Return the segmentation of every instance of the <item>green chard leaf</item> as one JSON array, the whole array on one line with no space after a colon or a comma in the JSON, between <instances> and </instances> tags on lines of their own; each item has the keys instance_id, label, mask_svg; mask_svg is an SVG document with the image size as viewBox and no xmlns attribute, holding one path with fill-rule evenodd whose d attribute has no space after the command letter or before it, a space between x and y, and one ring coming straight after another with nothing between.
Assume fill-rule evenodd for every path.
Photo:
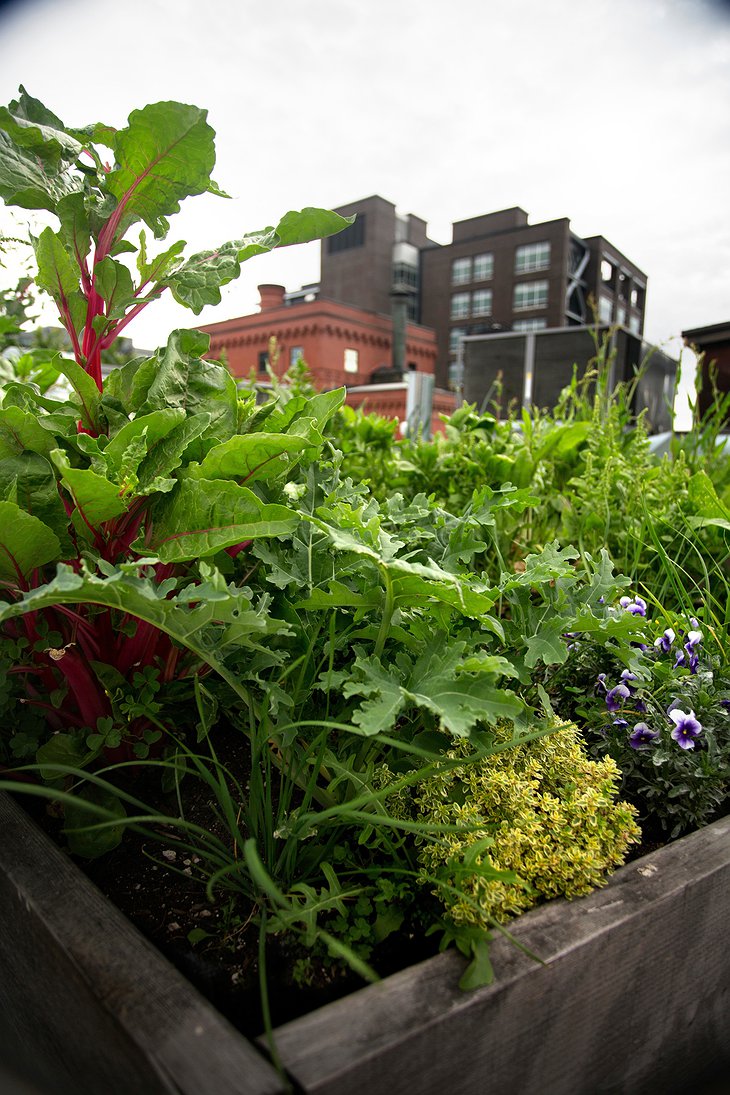
<instances>
[{"instance_id":1,"label":"green chard leaf","mask_svg":"<svg viewBox=\"0 0 730 1095\"><path fill-rule=\"evenodd\" d=\"M127 224L140 219L150 227L156 238L164 238L167 231L167 217L179 211L180 201L189 196L203 193L209 189L210 177L215 162L214 131L207 123L207 111L188 105L169 101L149 105L130 114L127 128L109 135L118 165L106 178L106 186L124 209L124 219Z\"/></svg>"},{"instance_id":2,"label":"green chard leaf","mask_svg":"<svg viewBox=\"0 0 730 1095\"><path fill-rule=\"evenodd\" d=\"M57 480L49 460L35 452L26 451L0 460L0 498L16 503L25 512L39 519L55 533L63 547L70 546L68 539L68 519L65 508L58 493Z\"/></svg>"},{"instance_id":3,"label":"green chard leaf","mask_svg":"<svg viewBox=\"0 0 730 1095\"><path fill-rule=\"evenodd\" d=\"M237 435L211 449L205 457L196 472L201 478L214 480L219 479L235 479L249 482L260 479L271 479L286 471L308 445L304 438L288 435L261 433L252 433L244 435Z\"/></svg>"},{"instance_id":4,"label":"green chard leaf","mask_svg":"<svg viewBox=\"0 0 730 1095\"><path fill-rule=\"evenodd\" d=\"M38 270L36 278L37 285L52 297L62 316L70 315L74 330L79 331L83 326L86 308L86 302L80 290L78 269L69 254L61 235L47 226L34 242L34 248Z\"/></svg>"},{"instance_id":5,"label":"green chard leaf","mask_svg":"<svg viewBox=\"0 0 730 1095\"><path fill-rule=\"evenodd\" d=\"M124 265L107 256L95 266L95 286L96 290L105 302L105 314L108 319L121 318L125 313L127 308L134 300L135 291L130 272Z\"/></svg>"},{"instance_id":6,"label":"green chard leaf","mask_svg":"<svg viewBox=\"0 0 730 1095\"><path fill-rule=\"evenodd\" d=\"M77 396L80 406L80 416L82 425L87 429L97 433L99 426L99 412L101 396L94 380L76 361L70 358L59 357L56 362L58 369L70 382Z\"/></svg>"},{"instance_id":7,"label":"green chard leaf","mask_svg":"<svg viewBox=\"0 0 730 1095\"><path fill-rule=\"evenodd\" d=\"M63 123L37 100L29 96L21 86L19 99L0 109L0 195L7 204L29 209L47 209L54 212L58 201L70 192L81 190L82 182L68 170L80 154L84 146L64 128Z\"/></svg>"},{"instance_id":8,"label":"green chard leaf","mask_svg":"<svg viewBox=\"0 0 730 1095\"><path fill-rule=\"evenodd\" d=\"M104 522L120 515L126 511L126 503L120 495L120 486L88 469L79 469L71 467L68 457L62 450L56 449L51 454L51 458L60 473L62 482L72 495L76 506L86 525L94 529Z\"/></svg>"},{"instance_id":9,"label":"green chard leaf","mask_svg":"<svg viewBox=\"0 0 730 1095\"><path fill-rule=\"evenodd\" d=\"M163 562L175 562L211 556L221 550L254 538L285 535L293 531L298 522L297 514L283 506L265 504L247 488L225 481L183 480L173 493L158 502L153 515L152 527L144 540L140 539L132 547L142 553L155 553Z\"/></svg>"},{"instance_id":10,"label":"green chard leaf","mask_svg":"<svg viewBox=\"0 0 730 1095\"><path fill-rule=\"evenodd\" d=\"M0 579L15 582L20 578L25 579L34 569L59 559L60 543L58 537L43 521L32 515L27 513L16 504L10 501L1 501L0 506Z\"/></svg>"},{"instance_id":11,"label":"green chard leaf","mask_svg":"<svg viewBox=\"0 0 730 1095\"><path fill-rule=\"evenodd\" d=\"M117 390L123 391L127 409L139 414L172 407L184 409L187 414L207 413L211 416L207 433L223 440L235 434L237 425L237 391L234 379L224 367L202 359L209 346L209 337L196 331L180 331L172 332L165 348L143 363L129 363L135 367L130 376L117 378ZM119 372L126 373L128 365Z\"/></svg>"},{"instance_id":12,"label":"green chard leaf","mask_svg":"<svg viewBox=\"0 0 730 1095\"><path fill-rule=\"evenodd\" d=\"M56 447L55 439L38 421L38 416L15 405L0 408L0 460L28 450L48 457L52 449Z\"/></svg>"},{"instance_id":13,"label":"green chard leaf","mask_svg":"<svg viewBox=\"0 0 730 1095\"><path fill-rule=\"evenodd\" d=\"M323 209L307 208L299 212L291 211L284 216L276 228L269 227L236 240L226 242L216 249L195 254L164 280L176 300L198 315L206 305L215 305L221 302L220 288L239 277L241 264L256 255L268 252L277 247L307 242L337 233L352 223L353 218L343 218L339 214Z\"/></svg>"}]
</instances>

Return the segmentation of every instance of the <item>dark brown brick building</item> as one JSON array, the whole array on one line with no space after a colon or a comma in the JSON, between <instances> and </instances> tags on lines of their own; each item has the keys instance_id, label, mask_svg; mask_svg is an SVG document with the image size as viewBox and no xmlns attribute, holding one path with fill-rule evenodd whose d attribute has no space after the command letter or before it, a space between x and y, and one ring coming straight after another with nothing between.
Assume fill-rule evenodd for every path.
<instances>
[{"instance_id":1,"label":"dark brown brick building","mask_svg":"<svg viewBox=\"0 0 730 1095\"><path fill-rule=\"evenodd\" d=\"M702 387L699 396L699 410L702 415L709 409L713 401L713 391L710 379L710 368L714 366L716 373L715 381L720 393L727 394L730 390L730 321L683 331L682 336L686 344L693 348L697 354L701 355Z\"/></svg>"},{"instance_id":2,"label":"dark brown brick building","mask_svg":"<svg viewBox=\"0 0 730 1095\"><path fill-rule=\"evenodd\" d=\"M377 195L338 208L339 213L358 216L353 226L322 243L322 295L386 313L398 308L398 301L405 301L408 317L436 330L438 344L436 384L444 388L449 382L461 337L503 330L528 331L584 324L593 320L592 304L603 323L620 325L641 336L643 329L647 276L601 235L583 239L572 232L568 217L530 226L527 213L518 206L453 223L452 244L441 246L428 239L423 219L397 215L394 205Z\"/></svg>"}]
</instances>

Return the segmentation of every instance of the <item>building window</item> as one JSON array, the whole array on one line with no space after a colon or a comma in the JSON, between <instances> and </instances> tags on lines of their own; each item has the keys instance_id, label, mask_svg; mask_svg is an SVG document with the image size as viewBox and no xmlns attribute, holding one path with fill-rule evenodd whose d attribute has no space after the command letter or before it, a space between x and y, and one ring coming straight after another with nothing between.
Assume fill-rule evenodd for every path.
<instances>
[{"instance_id":1,"label":"building window","mask_svg":"<svg viewBox=\"0 0 730 1095\"><path fill-rule=\"evenodd\" d=\"M515 311L521 311L546 307L548 300L548 282L544 280L523 283L515 285L513 307Z\"/></svg>"},{"instance_id":2,"label":"building window","mask_svg":"<svg viewBox=\"0 0 730 1095\"><path fill-rule=\"evenodd\" d=\"M488 280L492 278L494 261L492 253L484 253L474 256L473 280L476 281Z\"/></svg>"},{"instance_id":3,"label":"building window","mask_svg":"<svg viewBox=\"0 0 730 1095\"><path fill-rule=\"evenodd\" d=\"M266 373L269 359L268 351L264 350L259 352L258 357L258 373Z\"/></svg>"},{"instance_id":4,"label":"building window","mask_svg":"<svg viewBox=\"0 0 730 1095\"><path fill-rule=\"evenodd\" d=\"M550 244L547 240L539 243L524 245L516 248L515 257L515 273L525 273L548 269L550 265Z\"/></svg>"},{"instance_id":5,"label":"building window","mask_svg":"<svg viewBox=\"0 0 730 1095\"><path fill-rule=\"evenodd\" d=\"M599 322L611 324L613 317L613 303L611 299L601 294L599 301Z\"/></svg>"},{"instance_id":6,"label":"building window","mask_svg":"<svg viewBox=\"0 0 730 1095\"><path fill-rule=\"evenodd\" d=\"M613 286L616 269L610 261L605 258L601 260L601 279L604 284Z\"/></svg>"},{"instance_id":7,"label":"building window","mask_svg":"<svg viewBox=\"0 0 730 1095\"><path fill-rule=\"evenodd\" d=\"M492 290L477 290L472 295L472 317L485 316L490 316L492 312Z\"/></svg>"},{"instance_id":8,"label":"building window","mask_svg":"<svg viewBox=\"0 0 730 1095\"><path fill-rule=\"evenodd\" d=\"M303 359L304 354L302 346L292 346L290 349L290 367L295 366L299 360L299 359Z\"/></svg>"},{"instance_id":9,"label":"building window","mask_svg":"<svg viewBox=\"0 0 730 1095\"><path fill-rule=\"evenodd\" d=\"M619 305L617 312L617 321L618 325L622 326L626 325L627 312L625 306Z\"/></svg>"},{"instance_id":10,"label":"building window","mask_svg":"<svg viewBox=\"0 0 730 1095\"><path fill-rule=\"evenodd\" d=\"M456 258L452 263L452 272L451 279L452 285L459 285L467 283L471 280L472 270L472 257Z\"/></svg>"},{"instance_id":11,"label":"building window","mask_svg":"<svg viewBox=\"0 0 730 1095\"><path fill-rule=\"evenodd\" d=\"M357 349L352 349L348 348L344 350L344 371L348 373L357 373L358 371L359 353Z\"/></svg>"},{"instance_id":12,"label":"building window","mask_svg":"<svg viewBox=\"0 0 730 1095\"><path fill-rule=\"evenodd\" d=\"M516 320L513 324L513 331L526 332L544 329L548 326L545 318L541 317L534 317L532 318L525 318Z\"/></svg>"},{"instance_id":13,"label":"building window","mask_svg":"<svg viewBox=\"0 0 730 1095\"><path fill-rule=\"evenodd\" d=\"M410 264L399 262L393 264L393 289L418 289L418 269Z\"/></svg>"},{"instance_id":14,"label":"building window","mask_svg":"<svg viewBox=\"0 0 730 1095\"><path fill-rule=\"evenodd\" d=\"M630 301L631 307L642 311L644 304L644 288L636 284L631 288Z\"/></svg>"},{"instance_id":15,"label":"building window","mask_svg":"<svg viewBox=\"0 0 730 1095\"><path fill-rule=\"evenodd\" d=\"M450 330L449 350L451 354L456 354L458 351L458 347L460 339L467 334L466 329L461 327L455 327Z\"/></svg>"},{"instance_id":16,"label":"building window","mask_svg":"<svg viewBox=\"0 0 730 1095\"><path fill-rule=\"evenodd\" d=\"M450 316L452 320L467 317L469 316L470 302L470 293L458 293L451 296L451 311Z\"/></svg>"},{"instance_id":17,"label":"building window","mask_svg":"<svg viewBox=\"0 0 730 1095\"><path fill-rule=\"evenodd\" d=\"M359 213L352 224L337 234L327 237L327 250L330 255L361 246L365 243L365 232L366 218L365 214Z\"/></svg>"}]
</instances>

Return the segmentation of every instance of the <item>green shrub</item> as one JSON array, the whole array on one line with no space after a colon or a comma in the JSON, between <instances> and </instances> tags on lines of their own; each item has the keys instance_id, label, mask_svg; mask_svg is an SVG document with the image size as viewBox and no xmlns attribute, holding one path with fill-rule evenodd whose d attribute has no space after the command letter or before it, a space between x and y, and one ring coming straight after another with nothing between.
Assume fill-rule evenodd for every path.
<instances>
[{"instance_id":1,"label":"green shrub","mask_svg":"<svg viewBox=\"0 0 730 1095\"><path fill-rule=\"evenodd\" d=\"M609 757L596 762L588 758L575 725L565 723L553 734L486 757L483 761L439 773L418 787L413 801L419 820L463 826L464 832L446 833L436 842L423 845L419 857L423 869L454 887L454 893L446 898L449 917L457 924L487 925L494 920L502 921L535 905L543 898L582 896L604 882L606 873L622 863L629 845L641 838L633 806L615 800L620 771ZM471 847L488 837L492 841L485 856L495 870L515 872L527 886L490 876L489 871L465 875L460 868ZM450 758L466 757L470 746L460 741L448 754ZM498 732L498 738L508 741L513 731L505 725ZM439 886L440 895L451 892Z\"/></svg>"}]
</instances>

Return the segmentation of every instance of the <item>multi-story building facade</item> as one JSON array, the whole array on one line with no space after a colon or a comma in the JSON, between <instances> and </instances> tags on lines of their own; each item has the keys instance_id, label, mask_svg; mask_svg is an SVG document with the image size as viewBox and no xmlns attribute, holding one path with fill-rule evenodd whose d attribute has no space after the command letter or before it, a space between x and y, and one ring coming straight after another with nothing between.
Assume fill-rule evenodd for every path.
<instances>
[{"instance_id":1,"label":"multi-story building facade","mask_svg":"<svg viewBox=\"0 0 730 1095\"><path fill-rule=\"evenodd\" d=\"M322 253L320 289L322 296L381 314L392 315L394 301L404 300L407 319L419 322L419 268L421 252L424 248L438 246L428 239L426 222L412 214L398 215L394 204L379 196L373 196L338 208L343 216L357 215L351 227L322 241Z\"/></svg>"},{"instance_id":2,"label":"multi-story building facade","mask_svg":"<svg viewBox=\"0 0 730 1095\"><path fill-rule=\"evenodd\" d=\"M571 230L568 217L530 226L527 212L515 207L453 223L452 244L439 245L428 239L426 222L412 215L399 217L393 204L375 196L338 208L340 213L358 216L352 227L322 243L322 292L329 297L396 315L397 301L405 298L408 317L436 330L438 346L436 385L446 387L453 372L461 337L498 331L527 331L586 324L596 316L601 322L625 327L637 335L642 335L647 279L644 272L601 235L582 239Z\"/></svg>"}]
</instances>

